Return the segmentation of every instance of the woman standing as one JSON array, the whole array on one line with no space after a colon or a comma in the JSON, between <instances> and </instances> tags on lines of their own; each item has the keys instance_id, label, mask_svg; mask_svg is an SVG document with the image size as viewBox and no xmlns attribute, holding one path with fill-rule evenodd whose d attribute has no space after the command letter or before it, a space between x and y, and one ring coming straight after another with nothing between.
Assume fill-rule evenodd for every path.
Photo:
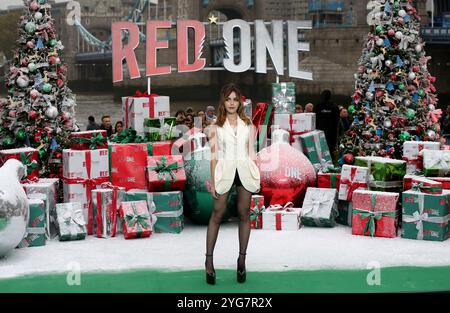
<instances>
[{"instance_id":1,"label":"woman standing","mask_svg":"<svg viewBox=\"0 0 450 313\"><path fill-rule=\"evenodd\" d=\"M258 192L260 188L260 175L259 170L255 162L256 154L254 150L255 130L251 121L245 114L240 91L234 84L228 84L221 90L217 121L209 127L208 135L211 148L211 191L214 201L214 208L208 226L206 242L206 280L208 284L215 284L216 278L213 262L213 253L220 225L227 206L229 191L234 184L237 189L237 206L239 217L239 257L237 263L237 280L241 283L245 282L246 276L245 258L250 234L250 205L252 193Z\"/></svg>"}]
</instances>

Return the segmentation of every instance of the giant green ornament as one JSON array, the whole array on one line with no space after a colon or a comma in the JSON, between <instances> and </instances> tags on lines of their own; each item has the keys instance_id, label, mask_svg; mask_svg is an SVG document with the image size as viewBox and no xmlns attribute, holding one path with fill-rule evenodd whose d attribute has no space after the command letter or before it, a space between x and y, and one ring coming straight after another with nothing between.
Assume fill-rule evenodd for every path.
<instances>
[{"instance_id":1,"label":"giant green ornament","mask_svg":"<svg viewBox=\"0 0 450 313\"><path fill-rule=\"evenodd\" d=\"M45 93L49 93L52 89L52 88L51 84L47 83L46 82L43 86L43 90Z\"/></svg>"},{"instance_id":2,"label":"giant green ornament","mask_svg":"<svg viewBox=\"0 0 450 313\"><path fill-rule=\"evenodd\" d=\"M197 134L193 137L197 144L193 152L189 153L185 158L186 184L186 188L184 191L184 211L186 216L194 223L202 225L208 225L214 206L214 200L209 190L211 183L211 176L210 163L211 153L209 143L204 148L200 145L202 134ZM227 209L223 217L222 221L227 221L231 216L236 215L237 211L236 206L236 198L237 194L234 186L230 192Z\"/></svg>"},{"instance_id":3,"label":"giant green ornament","mask_svg":"<svg viewBox=\"0 0 450 313\"><path fill-rule=\"evenodd\" d=\"M28 22L25 26L25 30L29 33L34 33L36 31L36 27L35 23L31 22Z\"/></svg>"},{"instance_id":4,"label":"giant green ornament","mask_svg":"<svg viewBox=\"0 0 450 313\"><path fill-rule=\"evenodd\" d=\"M415 110L411 109L408 109L406 112L406 116L410 119L414 118L416 114Z\"/></svg>"}]
</instances>

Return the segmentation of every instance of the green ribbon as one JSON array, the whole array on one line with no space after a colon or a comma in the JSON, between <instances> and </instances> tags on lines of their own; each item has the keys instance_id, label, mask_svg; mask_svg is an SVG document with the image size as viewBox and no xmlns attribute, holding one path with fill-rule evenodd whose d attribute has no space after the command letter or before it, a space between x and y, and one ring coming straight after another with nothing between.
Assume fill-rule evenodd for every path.
<instances>
[{"instance_id":1,"label":"green ribbon","mask_svg":"<svg viewBox=\"0 0 450 313\"><path fill-rule=\"evenodd\" d=\"M110 140L113 141L111 142L123 144L134 143L143 143L146 141L140 136L138 136L136 130L132 129L133 128L130 128L123 130L120 134Z\"/></svg>"},{"instance_id":2,"label":"green ribbon","mask_svg":"<svg viewBox=\"0 0 450 313\"><path fill-rule=\"evenodd\" d=\"M259 209L257 204L255 204L255 205L250 211L250 221L255 221L255 229L259 229L260 227L259 223L259 219L258 217L265 211L265 207L260 208Z\"/></svg>"},{"instance_id":3,"label":"green ribbon","mask_svg":"<svg viewBox=\"0 0 450 313\"><path fill-rule=\"evenodd\" d=\"M125 221L128 228L132 228L137 227L137 237L140 237L144 231L146 229L150 227L150 225L148 222L149 218L150 220L150 214L146 213L139 214L134 203L131 203L132 209L133 209L133 213L127 213L124 218Z\"/></svg>"},{"instance_id":4,"label":"green ribbon","mask_svg":"<svg viewBox=\"0 0 450 313\"><path fill-rule=\"evenodd\" d=\"M394 218L398 215L395 211L387 212L382 211L374 212L373 211L375 208L376 199L376 195L372 193L371 198L371 211L364 210L360 209L353 209L353 214L357 214L360 215L361 219L365 219L368 218L365 224L364 233L363 231L364 236L368 231L370 231L370 235L372 238L375 234L376 226L375 220L381 220L382 217L390 217Z\"/></svg>"},{"instance_id":5,"label":"green ribbon","mask_svg":"<svg viewBox=\"0 0 450 313\"><path fill-rule=\"evenodd\" d=\"M161 156L161 161L156 160L156 166L152 166L148 168L149 170L157 172L159 181L165 180L165 190L168 191L170 190L170 184L172 181L175 182L177 181L176 175L174 171L182 168L182 166L179 166L177 162L173 163L169 165L167 163L167 159L165 156Z\"/></svg>"},{"instance_id":6,"label":"green ribbon","mask_svg":"<svg viewBox=\"0 0 450 313\"><path fill-rule=\"evenodd\" d=\"M107 139L100 134L99 133L97 134L93 133L95 134L92 134L92 138L86 138L78 137L72 138L72 142L77 143L85 143L89 144L89 146L90 150L94 150L98 148L98 146L105 145L107 141Z\"/></svg>"},{"instance_id":7,"label":"green ribbon","mask_svg":"<svg viewBox=\"0 0 450 313\"><path fill-rule=\"evenodd\" d=\"M331 175L331 173L340 174L342 170L342 168L340 167L333 166L329 166L327 167L326 167L322 169L322 173L326 174L330 173Z\"/></svg>"},{"instance_id":8,"label":"green ribbon","mask_svg":"<svg viewBox=\"0 0 450 313\"><path fill-rule=\"evenodd\" d=\"M266 113L262 130L261 130L259 138L259 144L258 151L259 149L264 141L264 140L266 137L267 129L270 118L272 113L273 107L270 103L266 112Z\"/></svg>"},{"instance_id":9,"label":"green ribbon","mask_svg":"<svg viewBox=\"0 0 450 313\"><path fill-rule=\"evenodd\" d=\"M31 161L31 154L27 155L26 154L25 152L21 152L20 155L20 160L27 168L27 176L31 174L34 170L39 169L39 166L37 162L35 161Z\"/></svg>"},{"instance_id":10,"label":"green ribbon","mask_svg":"<svg viewBox=\"0 0 450 313\"><path fill-rule=\"evenodd\" d=\"M330 188L337 188L337 175L331 174L330 177Z\"/></svg>"}]
</instances>

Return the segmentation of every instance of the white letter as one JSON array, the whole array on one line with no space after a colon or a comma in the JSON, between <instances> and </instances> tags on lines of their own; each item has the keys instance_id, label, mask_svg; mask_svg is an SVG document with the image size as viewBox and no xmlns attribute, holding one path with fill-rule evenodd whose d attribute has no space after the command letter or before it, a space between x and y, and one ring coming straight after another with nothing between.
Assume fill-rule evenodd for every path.
<instances>
[{"instance_id":1,"label":"white letter","mask_svg":"<svg viewBox=\"0 0 450 313\"><path fill-rule=\"evenodd\" d=\"M309 80L313 80L312 72L302 71L299 70L299 62L298 51L310 52L310 47L309 43L303 42L298 42L298 29L312 29L312 21L288 21L288 38L289 60L289 76L301 79Z\"/></svg>"},{"instance_id":2,"label":"white letter","mask_svg":"<svg viewBox=\"0 0 450 313\"><path fill-rule=\"evenodd\" d=\"M72 262L67 265L67 269L69 272L67 275L66 279L67 285L72 286L76 285L79 286L81 285L81 268L79 263L77 262Z\"/></svg>"},{"instance_id":3,"label":"white letter","mask_svg":"<svg viewBox=\"0 0 450 313\"><path fill-rule=\"evenodd\" d=\"M244 72L250 69L251 65L251 58L250 27L248 23L242 20L238 19L234 19L225 23L223 27L223 37L225 41L225 47L227 51L227 58L224 58L224 65L225 69L231 72L238 73ZM235 28L240 28L240 63L236 65L234 62L234 37L233 33Z\"/></svg>"},{"instance_id":4,"label":"white letter","mask_svg":"<svg viewBox=\"0 0 450 313\"><path fill-rule=\"evenodd\" d=\"M381 284L381 267L379 263L374 261L372 262L370 262L367 267L368 270L373 269L367 276L366 280L368 285L371 286L380 286Z\"/></svg>"},{"instance_id":5,"label":"white letter","mask_svg":"<svg viewBox=\"0 0 450 313\"><path fill-rule=\"evenodd\" d=\"M267 49L269 52L270 56L278 75L284 75L284 58L283 35L283 21L277 20L272 22L272 33L273 41L269 34L269 33L262 20L255 20L256 46L256 73L267 73Z\"/></svg>"},{"instance_id":6,"label":"white letter","mask_svg":"<svg viewBox=\"0 0 450 313\"><path fill-rule=\"evenodd\" d=\"M79 2L77 1L72 1L67 4L66 9L68 12L66 19L66 22L69 26L73 26L75 24L75 20L81 22L81 7Z\"/></svg>"}]
</instances>

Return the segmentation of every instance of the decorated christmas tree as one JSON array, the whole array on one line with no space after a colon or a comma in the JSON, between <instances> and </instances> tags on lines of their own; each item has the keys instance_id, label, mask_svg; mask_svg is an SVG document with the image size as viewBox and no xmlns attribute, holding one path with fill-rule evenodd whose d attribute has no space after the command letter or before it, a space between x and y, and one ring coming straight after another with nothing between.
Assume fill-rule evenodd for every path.
<instances>
[{"instance_id":1,"label":"decorated christmas tree","mask_svg":"<svg viewBox=\"0 0 450 313\"><path fill-rule=\"evenodd\" d=\"M29 146L39 150L41 177L58 176L61 163L61 150L69 147L69 134L77 129L74 116L76 103L71 91L67 86L67 67L61 60L61 53L64 48L61 42L57 38L53 20L51 14L51 5L45 0L24 0L24 13L18 24L19 36L17 43L17 49L14 53L13 59L6 77L6 86L8 90L8 100L0 104L1 119L0 128L0 149L9 149Z\"/></svg>"},{"instance_id":2,"label":"decorated christmas tree","mask_svg":"<svg viewBox=\"0 0 450 313\"><path fill-rule=\"evenodd\" d=\"M439 139L440 128L438 122L440 110L436 110L438 100L435 94L436 90L433 84L437 79L430 75L427 68L427 64L430 58L426 56L423 42L420 36L420 18L411 0L406 1L388 0L369 1L368 9L372 10L368 17L368 22L371 28L366 45L359 63L358 72L355 76L356 82L353 103L348 109L354 120L350 129L340 141L341 164L353 162L355 156L380 156L398 159L402 159L403 141L435 141Z\"/></svg>"}]
</instances>

